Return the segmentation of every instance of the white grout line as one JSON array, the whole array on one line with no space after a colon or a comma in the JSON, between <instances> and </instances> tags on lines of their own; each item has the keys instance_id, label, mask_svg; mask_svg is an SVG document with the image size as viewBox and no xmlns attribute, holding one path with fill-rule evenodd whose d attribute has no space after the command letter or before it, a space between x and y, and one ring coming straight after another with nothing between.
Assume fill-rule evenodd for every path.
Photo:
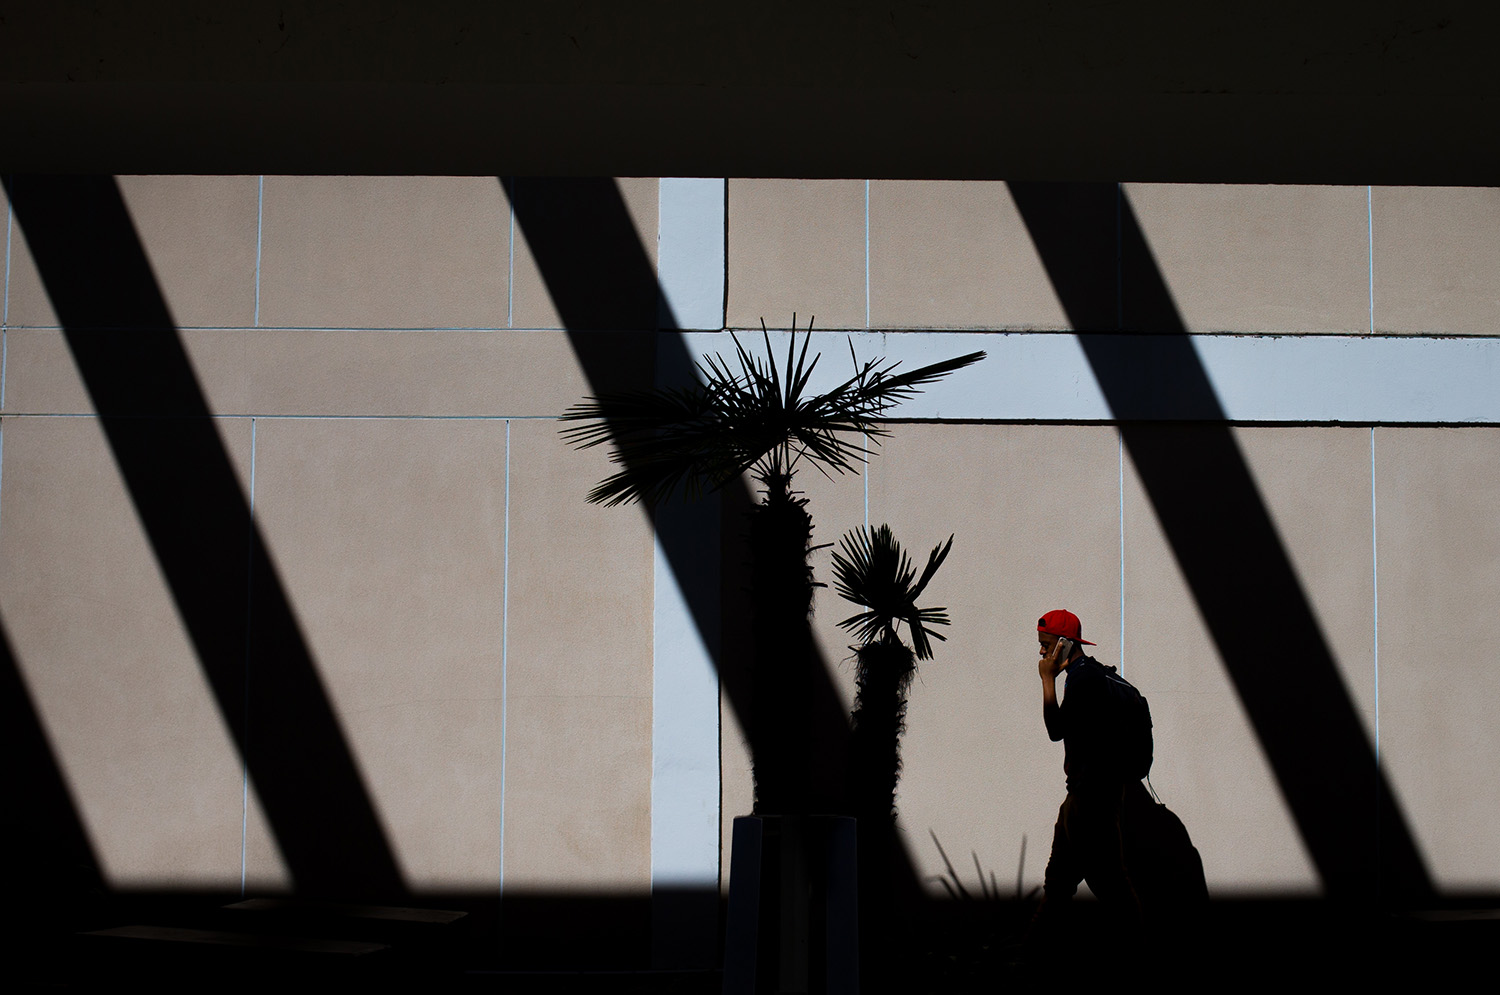
<instances>
[{"instance_id":1,"label":"white grout line","mask_svg":"<svg viewBox=\"0 0 1500 995\"><path fill-rule=\"evenodd\" d=\"M720 325L721 329L728 327L730 282L729 276L730 198L729 178L725 177L724 182L723 215L724 222L723 237L721 252L724 265L722 274L723 288L723 296L720 312L721 320Z\"/></svg>"},{"instance_id":2,"label":"white grout line","mask_svg":"<svg viewBox=\"0 0 1500 995\"><path fill-rule=\"evenodd\" d=\"M162 415L118 416L122 418L163 419L206 417L212 420L241 420L247 418L274 420L287 420L388 421L474 421L493 422L521 420L526 421L561 421L559 415L332 415L310 414L255 414L243 412L211 413L205 416L189 415ZM16 412L5 416L12 418L99 418L97 412L56 412Z\"/></svg>"},{"instance_id":3,"label":"white grout line","mask_svg":"<svg viewBox=\"0 0 1500 995\"><path fill-rule=\"evenodd\" d=\"M1375 330L1375 320L1374 316L1375 300L1373 257L1373 201L1372 186L1367 186L1367 251L1368 273L1369 303L1369 330L1372 334Z\"/></svg>"},{"instance_id":4,"label":"white grout line","mask_svg":"<svg viewBox=\"0 0 1500 995\"><path fill-rule=\"evenodd\" d=\"M561 421L560 416L554 415L326 415L300 414L254 414L242 412L209 414L205 416L189 415L157 415L119 416L127 420L133 418L163 420L203 417L213 420L242 420L246 418L283 421L415 421L491 422L530 421ZM99 418L98 412L14 412L4 416L13 419L64 419Z\"/></svg>"},{"instance_id":5,"label":"white grout line","mask_svg":"<svg viewBox=\"0 0 1500 995\"><path fill-rule=\"evenodd\" d=\"M264 176L260 174L258 188L257 219L257 241L254 296L254 327L260 327L261 276L263 223Z\"/></svg>"},{"instance_id":6,"label":"white grout line","mask_svg":"<svg viewBox=\"0 0 1500 995\"><path fill-rule=\"evenodd\" d=\"M364 420L381 421L402 420L425 421L473 421L560 420L562 416L553 414L529 415L501 414L479 415L403 414L375 414L359 415L337 414L258 414L253 417L277 420ZM242 414L216 414L209 417L242 418L248 415Z\"/></svg>"},{"instance_id":7,"label":"white grout line","mask_svg":"<svg viewBox=\"0 0 1500 995\"><path fill-rule=\"evenodd\" d=\"M508 276L507 283L508 298L507 305L507 328L513 328L515 265L515 211L514 207L515 189L515 182L513 178L507 202L509 214Z\"/></svg>"},{"instance_id":8,"label":"white grout line","mask_svg":"<svg viewBox=\"0 0 1500 995\"><path fill-rule=\"evenodd\" d=\"M503 517L502 620L501 671L501 744L499 839L499 892L503 897L504 883L504 848L506 753L508 727L507 716L508 642L509 566L511 487L511 425L508 419L506 425L504 510Z\"/></svg>"},{"instance_id":9,"label":"white grout line","mask_svg":"<svg viewBox=\"0 0 1500 995\"><path fill-rule=\"evenodd\" d=\"M247 532L247 613L243 714L244 744L242 750L242 829L241 852L241 898L245 897L247 886L248 769L248 761L250 726L249 703L250 699L251 633L253 629L253 580L255 521L256 444L257 440L256 420L253 416L250 420L252 433L249 496L250 523Z\"/></svg>"},{"instance_id":10,"label":"white grout line","mask_svg":"<svg viewBox=\"0 0 1500 995\"><path fill-rule=\"evenodd\" d=\"M1123 677L1125 670L1125 614L1126 610L1125 591L1125 530L1124 507L1124 469L1123 432L1117 427L1117 438L1119 462L1119 497L1118 501L1119 521L1120 583L1120 632L1118 648L1118 655L1120 672Z\"/></svg>"},{"instance_id":11,"label":"white grout line","mask_svg":"<svg viewBox=\"0 0 1500 995\"><path fill-rule=\"evenodd\" d=\"M502 330L538 335L567 333L567 329L560 326L526 326L511 328L505 325L447 326L386 326L356 325L334 326L298 325L233 325L186 324L173 326L180 331L219 331L360 332L371 336L439 333L461 333L490 334ZM1384 332L1334 333L1299 331L1221 331L1192 332L1189 337L1195 342L1256 339L1313 340L1357 338L1362 341L1377 339L1391 342L1448 341L1494 342L1496 335L1485 332ZM856 327L820 327L813 333L815 338L849 335L912 336L1002 336L1065 340L1077 338L1077 331L1062 329L949 328L941 327L899 330ZM6 326L14 330L35 331L62 331L61 324L30 324L17 322ZM760 334L760 325L719 326L691 331L715 332L728 331ZM93 326L100 331L136 331L144 326L124 324Z\"/></svg>"},{"instance_id":12,"label":"white grout line","mask_svg":"<svg viewBox=\"0 0 1500 995\"><path fill-rule=\"evenodd\" d=\"M538 415L493 414L485 415L400 414L367 414L363 415L290 413L292 414L257 414L252 417L279 420L355 420L388 421L410 420L415 421L485 421L540 420L560 420L561 416L548 414ZM246 417L246 414L217 414L209 417Z\"/></svg>"},{"instance_id":13,"label":"white grout line","mask_svg":"<svg viewBox=\"0 0 1500 995\"><path fill-rule=\"evenodd\" d=\"M240 331L251 330L303 332L346 331L360 332L369 335L427 333L442 332L491 333L508 327L499 325L485 326L373 326L259 325L175 325L178 331ZM557 325L514 328L514 332L563 334L568 330ZM61 331L64 327L59 324L17 324L8 326L20 330ZM133 331L144 327L138 324L92 326L99 331ZM1477 334L1444 336L1452 338L1483 338L1491 336ZM860 333L864 329L850 329ZM759 332L758 326L753 330Z\"/></svg>"},{"instance_id":14,"label":"white grout line","mask_svg":"<svg viewBox=\"0 0 1500 995\"><path fill-rule=\"evenodd\" d=\"M869 329L871 322L871 292L870 269L870 207L871 181L867 179L865 183L864 199L865 269L865 302L866 306L865 327Z\"/></svg>"},{"instance_id":15,"label":"white grout line","mask_svg":"<svg viewBox=\"0 0 1500 995\"><path fill-rule=\"evenodd\" d=\"M3 424L0 424L0 478L3 478Z\"/></svg>"}]
</instances>

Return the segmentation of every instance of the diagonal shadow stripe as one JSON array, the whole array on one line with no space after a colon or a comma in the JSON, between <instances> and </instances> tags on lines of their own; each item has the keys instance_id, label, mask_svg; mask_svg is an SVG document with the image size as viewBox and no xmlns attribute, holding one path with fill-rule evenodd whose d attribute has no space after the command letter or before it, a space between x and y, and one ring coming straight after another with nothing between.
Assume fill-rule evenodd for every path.
<instances>
[{"instance_id":1,"label":"diagonal shadow stripe","mask_svg":"<svg viewBox=\"0 0 1500 995\"><path fill-rule=\"evenodd\" d=\"M1133 213L1116 184L1010 183L1012 196L1119 425L1123 441L1330 898L1416 902L1433 891L1417 845L1375 757L1320 626ZM1119 327L1161 334L1124 336L1105 330Z\"/></svg>"},{"instance_id":2,"label":"diagonal shadow stripe","mask_svg":"<svg viewBox=\"0 0 1500 995\"><path fill-rule=\"evenodd\" d=\"M5 187L128 491L216 700L220 715L233 736L299 893L396 897L406 893L397 866L262 536L256 524L114 179L107 176L7 177Z\"/></svg>"},{"instance_id":3,"label":"diagonal shadow stripe","mask_svg":"<svg viewBox=\"0 0 1500 995\"><path fill-rule=\"evenodd\" d=\"M10 781L3 816L3 840L8 852L16 856L11 867L19 873L22 901L38 899L44 893L65 895L99 889L103 881L97 858L18 667L7 631L0 623L0 752L5 758Z\"/></svg>"},{"instance_id":4,"label":"diagonal shadow stripe","mask_svg":"<svg viewBox=\"0 0 1500 995\"><path fill-rule=\"evenodd\" d=\"M656 328L660 292L653 263L643 247L616 183L610 178L502 179L527 243L594 394L625 386L650 386L651 368L641 368L639 357L624 365L622 355L649 356L654 341L656 369L690 371L695 361L679 336L653 333L649 343L621 330ZM727 591L722 644L715 606L705 601L702 585L692 584L695 535L689 529L661 528L658 532L666 558L688 594L690 607L719 674L724 693L748 739L752 756L764 752L767 732L754 722L749 660L745 640L729 636L748 610L731 602L741 591ZM812 744L810 754L815 797L839 798L848 748L848 719L825 662L818 654L808 686ZM748 486L726 487L723 506L725 523L739 523L755 499ZM894 871L906 896L922 894L910 855L901 847ZM667 310L663 304L663 324L674 328ZM663 506L657 514L672 514L671 506ZM622 382L622 375L636 378L634 383Z\"/></svg>"}]
</instances>

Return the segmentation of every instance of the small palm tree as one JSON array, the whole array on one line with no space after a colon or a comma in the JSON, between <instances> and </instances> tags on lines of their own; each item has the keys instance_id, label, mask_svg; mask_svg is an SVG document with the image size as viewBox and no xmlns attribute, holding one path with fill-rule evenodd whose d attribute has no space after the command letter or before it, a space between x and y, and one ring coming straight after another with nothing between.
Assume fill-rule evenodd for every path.
<instances>
[{"instance_id":1,"label":"small palm tree","mask_svg":"<svg viewBox=\"0 0 1500 995\"><path fill-rule=\"evenodd\" d=\"M933 549L920 578L887 524L871 530L865 526L846 533L833 556L834 585L841 596L865 609L839 623L861 641L855 649L857 694L852 719L850 789L853 810L858 819L858 892L860 905L862 972L872 977L890 977L897 965L899 903L895 899L892 871L896 851L895 792L900 770L899 739L905 727L907 695L918 660L932 657L932 640L945 638L930 627L948 625L946 608L919 608L916 602L950 551L954 537ZM911 636L910 648L902 641L897 630L903 623Z\"/></svg>"},{"instance_id":2,"label":"small palm tree","mask_svg":"<svg viewBox=\"0 0 1500 995\"><path fill-rule=\"evenodd\" d=\"M754 633L750 739L755 751L756 813L810 812L808 689L814 657L809 625L814 583L808 560L813 526L803 497L793 489L794 474L804 464L843 474L865 461L864 441L889 434L878 420L890 405L919 393L921 388L985 357L981 351L901 373L897 363L855 360L852 376L829 391L812 395L806 389L820 356L808 358L812 321L797 351L796 316L784 367L778 367L763 323L766 358L753 357L735 337L736 363L709 354L697 367L701 383L691 387L640 390L588 398L563 414L565 439L582 449L612 443L612 463L621 468L591 490L588 500L608 505L638 502L653 506L678 492L694 498L719 490L748 471L763 490L750 515L752 625Z\"/></svg>"},{"instance_id":3,"label":"small palm tree","mask_svg":"<svg viewBox=\"0 0 1500 995\"><path fill-rule=\"evenodd\" d=\"M862 642L855 648L857 663L851 778L852 800L863 825L892 822L895 812L895 791L900 769L899 739L905 727L907 696L917 661L932 658L932 639L945 639L929 627L949 625L946 608L919 608L915 603L951 550L953 537L934 548L920 577L887 524L873 530L863 527L847 532L832 557L836 589L842 597L867 609L838 623ZM909 631L912 645L908 647L897 633L902 622Z\"/></svg>"}]
</instances>

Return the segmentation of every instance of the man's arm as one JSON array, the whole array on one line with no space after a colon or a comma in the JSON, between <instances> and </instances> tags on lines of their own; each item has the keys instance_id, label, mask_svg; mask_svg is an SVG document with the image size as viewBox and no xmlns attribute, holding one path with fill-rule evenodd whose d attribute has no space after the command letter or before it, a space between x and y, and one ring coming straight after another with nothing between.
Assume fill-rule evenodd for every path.
<instances>
[{"instance_id":1,"label":"man's arm","mask_svg":"<svg viewBox=\"0 0 1500 995\"><path fill-rule=\"evenodd\" d=\"M1054 646L1053 651L1039 660L1039 673L1042 683L1043 709L1044 722L1051 740L1056 741L1063 739L1064 733L1060 709L1056 692L1056 678L1063 665L1058 653L1059 644Z\"/></svg>"}]
</instances>

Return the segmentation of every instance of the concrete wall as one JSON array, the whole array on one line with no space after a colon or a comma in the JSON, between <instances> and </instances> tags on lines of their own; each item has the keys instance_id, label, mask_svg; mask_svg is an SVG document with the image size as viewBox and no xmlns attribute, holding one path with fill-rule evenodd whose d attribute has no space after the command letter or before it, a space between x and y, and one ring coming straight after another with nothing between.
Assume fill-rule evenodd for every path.
<instances>
[{"instance_id":1,"label":"concrete wall","mask_svg":"<svg viewBox=\"0 0 1500 995\"><path fill-rule=\"evenodd\" d=\"M591 390L535 255L494 177L120 177L121 194L332 712L405 885L418 890L626 891L725 880L729 820L749 810L748 758L728 702L716 703L711 660L645 515L585 504L584 493L610 470L604 452L568 449L555 417ZM929 592L955 622L913 687L899 803L908 850L921 876L942 871L929 829L956 858L970 851L1007 886L1038 884L1062 788L1061 747L1046 742L1037 702L1033 618L1063 605L1150 699L1156 723L1155 788L1193 832L1215 893L1316 892L1323 886L1280 787L1014 199L1004 183L741 179L695 187L649 178L618 182L629 218L695 352L726 346L720 330L816 319L835 377L849 348L919 362L982 347L993 357L904 409L865 477L801 476L823 542L858 524L888 522L919 553L956 532L953 553ZM1493 593L1500 588L1500 416L1493 387L1500 333L1500 195L1493 189L1127 185L1122 192L1219 400L1359 719L1435 884L1457 890L1500 887L1500 783L1485 774L1500 686L1486 648L1500 638ZM213 689L29 249L27 234L7 202L0 468L0 617L36 715L106 879L115 886L273 890L294 885L286 857L231 728L243 706ZM845 700L853 684L842 602L821 589L814 630ZM621 383L651 382L651 332L617 339ZM275 667L253 648L260 616L247 595L244 681ZM1122 327L1158 333L1131 321L1132 283L1117 286ZM260 742L286 733L246 713L244 727ZM1182 454L1182 488L1194 487L1193 454Z\"/></svg>"}]
</instances>

